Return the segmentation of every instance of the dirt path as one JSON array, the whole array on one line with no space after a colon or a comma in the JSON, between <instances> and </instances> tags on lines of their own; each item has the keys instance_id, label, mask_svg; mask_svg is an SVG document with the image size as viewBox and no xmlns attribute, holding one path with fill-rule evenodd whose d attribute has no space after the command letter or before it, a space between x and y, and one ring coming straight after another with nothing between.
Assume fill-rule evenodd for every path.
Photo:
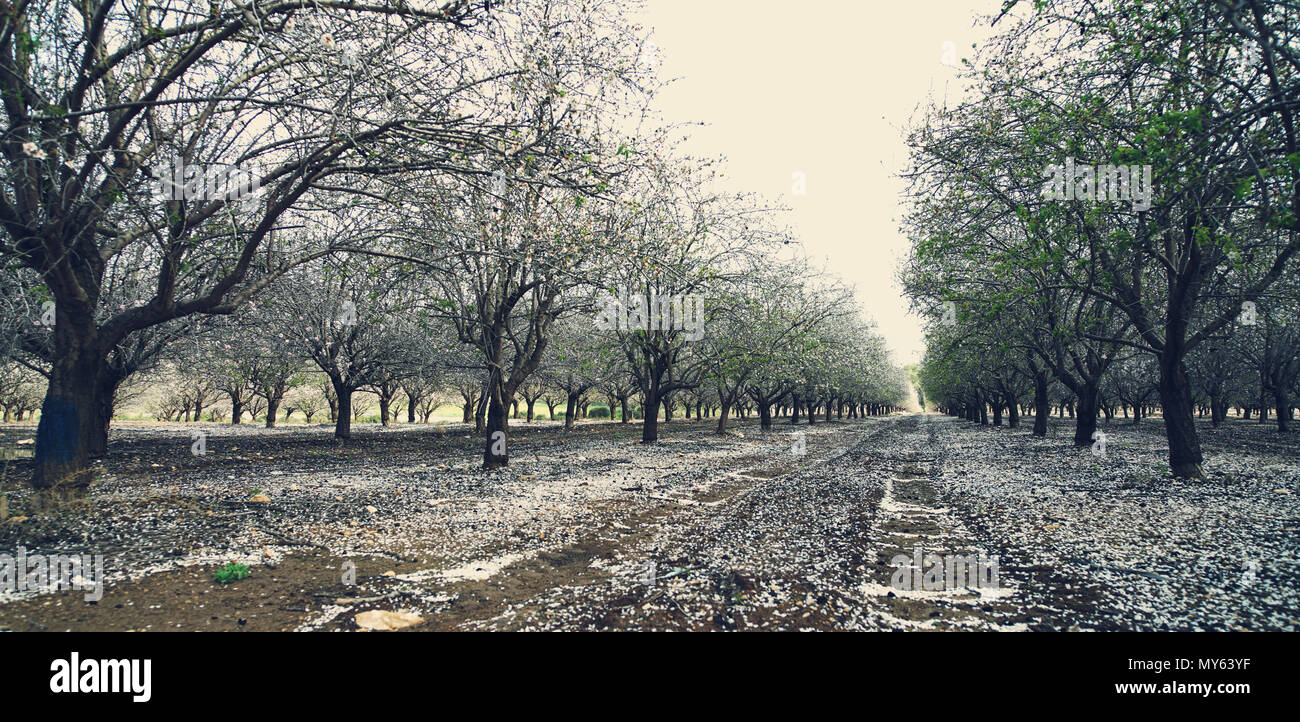
<instances>
[{"instance_id":1,"label":"dirt path","mask_svg":"<svg viewBox=\"0 0 1300 722\"><path fill-rule=\"evenodd\" d=\"M870 422L859 431L828 431L802 442L807 455L774 454L748 470L730 472L733 480L714 492L643 511L620 524L603 527L562 548L500 566L501 558L484 560L478 568L492 575L473 581L460 580L435 586L437 595L453 601L437 615L436 628L516 630L521 629L838 630L908 628L1017 628L1002 618L1014 615L1007 590L954 588L933 592L919 589L905 592L891 588L892 560L898 553L912 554L913 546L946 554L971 552L968 532L936 504L926 476L935 464L934 453L913 453L902 459L881 455L884 449L928 448L934 442L920 415Z\"/></svg>"},{"instance_id":2,"label":"dirt path","mask_svg":"<svg viewBox=\"0 0 1300 722\"><path fill-rule=\"evenodd\" d=\"M375 610L413 612L425 620L415 630L1039 630L1189 628L1294 629L1297 597L1295 499L1278 486L1277 473L1295 474L1296 454L1269 458L1268 474L1246 476L1253 457L1227 457L1198 485L1146 482L1163 450L1145 434L1116 434L1115 453L1102 460L1059 439L1034 439L1024 430L991 429L935 415L909 415L775 428L767 434L740 423L731 437L715 437L707 423L680 424L657 446L637 445L631 429L599 425L573 433L542 429L521 437L519 461L503 472L483 473L456 446L397 440L402 453L303 469L287 458L282 476L261 476L274 504L249 504L236 497L248 483L228 470L107 485L87 526L87 538L122 537L121 523L141 525L172 544L124 551L125 578L110 584L102 601L89 605L78 591L45 594L0 604L0 628L19 630L355 630L357 613ZM253 577L222 587L210 579L214 560L228 557L252 563ZM1259 560L1242 581L1239 559Z\"/></svg>"}]
</instances>

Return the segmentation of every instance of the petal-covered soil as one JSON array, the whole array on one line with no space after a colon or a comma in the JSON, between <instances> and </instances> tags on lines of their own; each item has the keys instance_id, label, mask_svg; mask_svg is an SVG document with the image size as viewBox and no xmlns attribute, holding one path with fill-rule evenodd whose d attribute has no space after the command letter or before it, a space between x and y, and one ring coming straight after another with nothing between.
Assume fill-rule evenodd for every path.
<instances>
[{"instance_id":1,"label":"petal-covered soil","mask_svg":"<svg viewBox=\"0 0 1300 722\"><path fill-rule=\"evenodd\" d=\"M712 434L714 424L678 419L662 427L660 444L641 445L638 426L596 421L569 431L545 422L512 426L511 466L491 473L480 470L481 440L463 426L362 427L346 446L333 441L326 427L130 426L117 427L88 506L0 524L1 552L101 554L108 582L102 600L87 602L82 591L0 591L0 628L16 630L356 630L359 612L411 612L423 619L410 630L542 629L817 630L936 629L1041 630L1294 630L1300 627L1300 501L1300 442L1267 426L1236 422L1204 431L1207 479L1191 482L1166 477L1160 420L1108 424L1105 454L1071 446L1069 420L1054 419L1050 437L1035 440L1026 429L982 427L939 415L913 414L791 427L786 418L765 435L752 420L737 421L725 438ZM993 574L927 589L911 562L931 555L991 562ZM25 460L9 460L5 483L15 515L26 505ZM226 584L215 583L212 571L230 561L248 565L252 576ZM13 447L33 430L0 426L0 446ZM191 455L191 433L206 430L208 455ZM897 584L902 568L915 572L915 585Z\"/></svg>"}]
</instances>

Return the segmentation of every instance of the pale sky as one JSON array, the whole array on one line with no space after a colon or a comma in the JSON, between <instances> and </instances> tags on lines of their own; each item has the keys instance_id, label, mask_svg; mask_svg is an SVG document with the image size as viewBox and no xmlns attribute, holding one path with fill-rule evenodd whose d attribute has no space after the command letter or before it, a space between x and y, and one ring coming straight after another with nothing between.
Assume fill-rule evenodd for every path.
<instances>
[{"instance_id":1,"label":"pale sky","mask_svg":"<svg viewBox=\"0 0 1300 722\"><path fill-rule=\"evenodd\" d=\"M975 26L975 18L997 10L1001 0L911 0L904 2L833 0L774 2L767 0L648 0L643 20L662 64L661 77L679 79L661 93L656 104L668 122L701 121L684 149L696 156L727 158L726 171L733 189L755 191L792 208L787 223L798 233L811 257L853 285L863 310L878 323L900 365L919 360L924 347L920 321L907 313L908 304L893 276L908 244L898 230L903 182L893 176L907 163L903 132L914 112L929 96L957 98L956 68L943 65L944 49L953 49L957 58L972 56L971 44L989 37L987 22ZM806 175L806 195L792 194L792 176L796 171Z\"/></svg>"}]
</instances>

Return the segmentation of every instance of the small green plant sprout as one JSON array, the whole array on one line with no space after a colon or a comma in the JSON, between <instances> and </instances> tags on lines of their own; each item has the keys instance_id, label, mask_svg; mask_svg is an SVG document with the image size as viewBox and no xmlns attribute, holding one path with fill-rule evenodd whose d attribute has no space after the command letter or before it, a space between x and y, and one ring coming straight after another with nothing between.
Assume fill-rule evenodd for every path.
<instances>
[{"instance_id":1,"label":"small green plant sprout","mask_svg":"<svg viewBox=\"0 0 1300 722\"><path fill-rule=\"evenodd\" d=\"M214 572L214 581L219 583L226 584L248 577L251 573L246 565L232 563L224 566L218 569Z\"/></svg>"},{"instance_id":2,"label":"small green plant sprout","mask_svg":"<svg viewBox=\"0 0 1300 722\"><path fill-rule=\"evenodd\" d=\"M259 488L252 488L249 492L249 497L255 496L261 493L262 490Z\"/></svg>"}]
</instances>

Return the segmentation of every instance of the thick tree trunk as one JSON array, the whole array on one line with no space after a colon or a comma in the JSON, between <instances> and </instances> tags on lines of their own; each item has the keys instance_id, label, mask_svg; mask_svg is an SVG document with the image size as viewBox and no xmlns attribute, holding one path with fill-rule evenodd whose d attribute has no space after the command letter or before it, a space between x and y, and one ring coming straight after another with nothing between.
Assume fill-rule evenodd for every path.
<instances>
[{"instance_id":1,"label":"thick tree trunk","mask_svg":"<svg viewBox=\"0 0 1300 722\"><path fill-rule=\"evenodd\" d=\"M722 403L715 432L719 436L725 435L726 431L726 425L730 415L731 403L724 399Z\"/></svg>"},{"instance_id":2,"label":"thick tree trunk","mask_svg":"<svg viewBox=\"0 0 1300 722\"><path fill-rule=\"evenodd\" d=\"M59 345L63 351L52 365L49 383L36 433L35 468L31 483L38 492L37 503L41 509L84 496L94 474L89 463L99 438L106 435L103 409L106 403L111 406L111 398L106 401L102 397L109 373L106 359L65 337Z\"/></svg>"},{"instance_id":3,"label":"thick tree trunk","mask_svg":"<svg viewBox=\"0 0 1300 722\"><path fill-rule=\"evenodd\" d=\"M646 392L643 413L643 420L642 443L652 443L657 442L658 417L660 400L656 383Z\"/></svg>"},{"instance_id":4,"label":"thick tree trunk","mask_svg":"<svg viewBox=\"0 0 1300 722\"><path fill-rule=\"evenodd\" d=\"M1274 395L1278 432L1285 433L1289 431L1290 411L1290 405L1289 396L1285 387L1279 385L1274 388L1273 397Z\"/></svg>"},{"instance_id":5,"label":"thick tree trunk","mask_svg":"<svg viewBox=\"0 0 1300 722\"><path fill-rule=\"evenodd\" d=\"M337 398L337 415L334 434L335 438L342 440L349 439L351 435L350 430L352 415L352 398L353 390L335 382L334 387Z\"/></svg>"},{"instance_id":6,"label":"thick tree trunk","mask_svg":"<svg viewBox=\"0 0 1300 722\"><path fill-rule=\"evenodd\" d=\"M1179 357L1170 360L1171 353L1167 352L1160 360L1160 377L1159 390L1169 450L1170 468L1174 475L1181 478L1203 478L1202 467L1203 457L1194 423L1192 395L1185 368Z\"/></svg>"},{"instance_id":7,"label":"thick tree trunk","mask_svg":"<svg viewBox=\"0 0 1300 722\"><path fill-rule=\"evenodd\" d=\"M772 421L771 404L766 402L759 402L758 405L759 410L760 426L761 430L769 430L772 426Z\"/></svg>"},{"instance_id":8,"label":"thick tree trunk","mask_svg":"<svg viewBox=\"0 0 1300 722\"><path fill-rule=\"evenodd\" d=\"M486 427L486 436L484 456L484 469L502 468L508 465L508 426L509 418L507 412L511 399L505 397L505 390L499 380L495 379L488 392Z\"/></svg>"},{"instance_id":9,"label":"thick tree trunk","mask_svg":"<svg viewBox=\"0 0 1300 722\"><path fill-rule=\"evenodd\" d=\"M265 428L274 428L276 418L281 401L281 397L273 397L268 400L268 404L265 421Z\"/></svg>"},{"instance_id":10,"label":"thick tree trunk","mask_svg":"<svg viewBox=\"0 0 1300 722\"><path fill-rule=\"evenodd\" d=\"M572 429L578 405L578 396L570 392L567 397L565 418L563 427L567 430Z\"/></svg>"},{"instance_id":11,"label":"thick tree trunk","mask_svg":"<svg viewBox=\"0 0 1300 722\"><path fill-rule=\"evenodd\" d=\"M1098 389L1095 381L1083 385L1077 395L1077 411L1075 415L1076 425L1073 441L1076 446L1091 446L1094 442L1093 435L1096 431L1098 404Z\"/></svg>"},{"instance_id":12,"label":"thick tree trunk","mask_svg":"<svg viewBox=\"0 0 1300 722\"><path fill-rule=\"evenodd\" d=\"M1227 403L1221 394L1214 394L1210 396L1211 412L1211 422L1213 427L1219 427L1226 417L1227 409Z\"/></svg>"},{"instance_id":13,"label":"thick tree trunk","mask_svg":"<svg viewBox=\"0 0 1300 722\"><path fill-rule=\"evenodd\" d=\"M416 420L416 407L418 403L418 399L415 395L408 393L407 422L412 425Z\"/></svg>"},{"instance_id":14,"label":"thick tree trunk","mask_svg":"<svg viewBox=\"0 0 1300 722\"><path fill-rule=\"evenodd\" d=\"M627 399L624 397L619 399L621 415L621 423L629 423Z\"/></svg>"},{"instance_id":15,"label":"thick tree trunk","mask_svg":"<svg viewBox=\"0 0 1300 722\"><path fill-rule=\"evenodd\" d=\"M101 458L107 453L107 442L114 410L115 395L119 385L124 378L110 369L102 377L97 395L97 406L98 418L94 431L94 435L88 440L88 450L91 458ZM35 416L35 410L31 410L27 415L29 420Z\"/></svg>"}]
</instances>

